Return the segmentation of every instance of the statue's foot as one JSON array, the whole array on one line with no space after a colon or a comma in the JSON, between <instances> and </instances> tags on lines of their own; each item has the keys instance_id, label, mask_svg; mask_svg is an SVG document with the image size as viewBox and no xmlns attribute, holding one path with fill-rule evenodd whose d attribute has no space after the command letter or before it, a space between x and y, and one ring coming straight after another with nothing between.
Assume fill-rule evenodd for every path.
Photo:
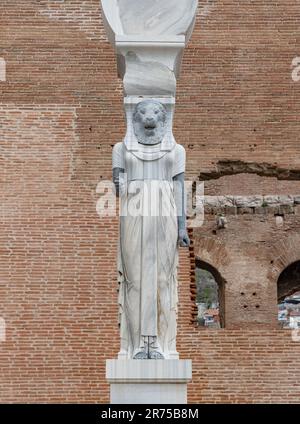
<instances>
[{"instance_id":1,"label":"statue's foot","mask_svg":"<svg viewBox=\"0 0 300 424\"><path fill-rule=\"evenodd\" d=\"M133 356L133 359L137 359L141 360L148 359L148 355L146 351L143 350L138 352Z\"/></svg>"},{"instance_id":2,"label":"statue's foot","mask_svg":"<svg viewBox=\"0 0 300 424\"><path fill-rule=\"evenodd\" d=\"M150 351L149 355L149 359L153 359L156 360L161 359L165 359L162 353L158 351L152 350L154 351Z\"/></svg>"}]
</instances>

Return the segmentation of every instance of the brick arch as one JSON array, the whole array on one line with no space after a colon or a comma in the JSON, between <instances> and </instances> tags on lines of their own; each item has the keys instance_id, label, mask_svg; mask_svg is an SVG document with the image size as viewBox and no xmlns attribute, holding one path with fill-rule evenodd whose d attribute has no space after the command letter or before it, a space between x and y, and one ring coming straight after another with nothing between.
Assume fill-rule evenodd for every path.
<instances>
[{"instance_id":1,"label":"brick arch","mask_svg":"<svg viewBox=\"0 0 300 424\"><path fill-rule=\"evenodd\" d=\"M300 260L300 234L293 234L278 242L274 244L271 248L272 255L271 264L271 268L268 277L276 285L281 274L287 267L296 262Z\"/></svg>"},{"instance_id":2,"label":"brick arch","mask_svg":"<svg viewBox=\"0 0 300 424\"><path fill-rule=\"evenodd\" d=\"M198 236L194 241L194 252L195 264L204 269L210 272L214 277L218 285L219 289L219 298L220 310L221 326L225 327L226 316L225 311L225 288L226 280L224 277L224 270L229 261L228 255L225 247L223 243L213 238L208 237L204 237Z\"/></svg>"},{"instance_id":3,"label":"brick arch","mask_svg":"<svg viewBox=\"0 0 300 424\"><path fill-rule=\"evenodd\" d=\"M225 269L229 262L229 258L228 253L224 244L218 240L217 240L212 237L195 236L194 241L194 250L195 258L199 260L207 263L214 268L222 275Z\"/></svg>"},{"instance_id":4,"label":"brick arch","mask_svg":"<svg viewBox=\"0 0 300 424\"><path fill-rule=\"evenodd\" d=\"M277 294L278 302L284 300L288 296L292 295L300 290L300 261L294 262L286 268L284 270L280 275L278 280L277 287Z\"/></svg>"}]
</instances>

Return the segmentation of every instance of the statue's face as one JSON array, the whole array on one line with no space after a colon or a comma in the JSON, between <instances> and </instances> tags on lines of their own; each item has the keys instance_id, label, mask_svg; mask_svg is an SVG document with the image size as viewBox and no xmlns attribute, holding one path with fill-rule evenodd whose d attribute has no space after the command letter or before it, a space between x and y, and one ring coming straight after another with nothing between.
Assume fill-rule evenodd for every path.
<instances>
[{"instance_id":1,"label":"statue's face","mask_svg":"<svg viewBox=\"0 0 300 424\"><path fill-rule=\"evenodd\" d=\"M135 134L139 142L143 144L148 144L152 145L156 144L161 143L166 131L165 126L167 115L165 107L157 101L151 100L145 100L137 105L133 117L133 121Z\"/></svg>"}]
</instances>

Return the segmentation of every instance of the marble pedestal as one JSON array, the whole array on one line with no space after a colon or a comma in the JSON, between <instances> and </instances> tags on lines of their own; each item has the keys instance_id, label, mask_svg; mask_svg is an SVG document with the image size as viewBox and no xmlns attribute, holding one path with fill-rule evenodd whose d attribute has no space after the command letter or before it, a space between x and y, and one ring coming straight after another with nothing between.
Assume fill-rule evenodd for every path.
<instances>
[{"instance_id":1,"label":"marble pedestal","mask_svg":"<svg viewBox=\"0 0 300 424\"><path fill-rule=\"evenodd\" d=\"M121 359L123 360L106 360L106 376L107 380L110 384L110 394L111 404L187 404L187 384L192 380L192 364L191 360L130 360Z\"/></svg>"}]
</instances>

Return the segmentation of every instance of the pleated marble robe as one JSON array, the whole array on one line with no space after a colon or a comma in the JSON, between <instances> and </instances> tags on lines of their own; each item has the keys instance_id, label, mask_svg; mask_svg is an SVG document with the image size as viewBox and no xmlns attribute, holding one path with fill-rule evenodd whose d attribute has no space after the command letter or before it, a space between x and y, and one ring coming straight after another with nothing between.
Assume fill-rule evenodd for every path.
<instances>
[{"instance_id":1,"label":"pleated marble robe","mask_svg":"<svg viewBox=\"0 0 300 424\"><path fill-rule=\"evenodd\" d=\"M166 358L174 358L178 356L176 350L176 322L178 295L177 297L177 277L178 255L177 243L178 237L177 214L174 196L173 177L185 171L185 149L176 143L170 151L164 152L160 150L160 145L156 146L139 145L139 151L131 151L127 150L125 143L117 143L113 151L113 168L123 168L125 172L124 181L121 185L121 208L118 265L120 289L119 296L121 335L121 349L120 356L130 358L143 347L145 337L157 337L158 347Z\"/></svg>"}]
</instances>

